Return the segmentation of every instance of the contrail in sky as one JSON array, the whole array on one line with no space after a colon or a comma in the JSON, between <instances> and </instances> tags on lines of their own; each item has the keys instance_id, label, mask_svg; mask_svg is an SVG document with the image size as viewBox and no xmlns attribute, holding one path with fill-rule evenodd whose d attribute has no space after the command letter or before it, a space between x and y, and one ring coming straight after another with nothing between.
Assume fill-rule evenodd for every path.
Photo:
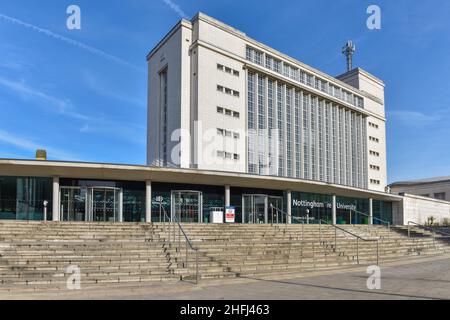
<instances>
[{"instance_id":1,"label":"contrail in sky","mask_svg":"<svg viewBox=\"0 0 450 320\"><path fill-rule=\"evenodd\" d=\"M164 4L165 3L174 11L182 18L187 19L189 19L185 12L181 9L179 5L170 0L163 0Z\"/></svg>"},{"instance_id":2,"label":"contrail in sky","mask_svg":"<svg viewBox=\"0 0 450 320\"><path fill-rule=\"evenodd\" d=\"M128 67L140 72L146 72L145 69L139 67L131 63L93 47L72 39L55 33L49 30L45 29L39 27L9 16L0 13L0 18L10 23L16 24L38 32L71 45L75 46L91 53L98 56Z\"/></svg>"}]
</instances>

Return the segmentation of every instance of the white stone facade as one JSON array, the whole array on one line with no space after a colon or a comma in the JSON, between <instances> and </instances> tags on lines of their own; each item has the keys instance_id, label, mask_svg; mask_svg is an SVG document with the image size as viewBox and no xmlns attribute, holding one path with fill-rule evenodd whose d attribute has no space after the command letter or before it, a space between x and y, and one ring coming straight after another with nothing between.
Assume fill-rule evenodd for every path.
<instances>
[{"instance_id":1,"label":"white stone facade","mask_svg":"<svg viewBox=\"0 0 450 320\"><path fill-rule=\"evenodd\" d=\"M242 32L200 13L190 21L182 20L148 55L149 74L148 115L148 165L168 166L280 176L319 181L371 190L384 191L387 183L386 172L386 146L384 100L384 83L361 69L356 69L337 78L329 76L248 37ZM181 128L181 137L171 134Z\"/></svg>"},{"instance_id":2,"label":"white stone facade","mask_svg":"<svg viewBox=\"0 0 450 320\"><path fill-rule=\"evenodd\" d=\"M401 202L395 204L393 214L394 220L394 224L399 225L407 225L409 221L423 225L427 223L429 217L435 217L434 223L444 224L445 218L447 222L450 221L450 202L427 198L409 194L405 194Z\"/></svg>"}]
</instances>

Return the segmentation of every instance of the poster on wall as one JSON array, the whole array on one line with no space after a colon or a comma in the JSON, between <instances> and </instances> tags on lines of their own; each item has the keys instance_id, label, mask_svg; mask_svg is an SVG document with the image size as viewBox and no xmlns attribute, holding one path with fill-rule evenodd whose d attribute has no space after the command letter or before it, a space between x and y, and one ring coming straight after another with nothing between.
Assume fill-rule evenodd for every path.
<instances>
[{"instance_id":1,"label":"poster on wall","mask_svg":"<svg viewBox=\"0 0 450 320\"><path fill-rule=\"evenodd\" d=\"M225 208L227 209L226 210L225 213L226 223L235 223L235 207L229 206Z\"/></svg>"}]
</instances>

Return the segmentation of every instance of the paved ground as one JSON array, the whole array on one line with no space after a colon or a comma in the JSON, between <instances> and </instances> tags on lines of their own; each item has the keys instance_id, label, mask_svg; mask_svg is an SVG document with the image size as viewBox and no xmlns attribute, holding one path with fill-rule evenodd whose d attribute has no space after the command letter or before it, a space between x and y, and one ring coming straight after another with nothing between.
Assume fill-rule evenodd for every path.
<instances>
[{"instance_id":1,"label":"paved ground","mask_svg":"<svg viewBox=\"0 0 450 320\"><path fill-rule=\"evenodd\" d=\"M243 300L311 299L450 299L450 256L436 258L429 258L388 264L381 268L381 290L368 290L367 285L368 276L366 267L329 272L317 272L304 275L299 278L292 278L272 280L256 279L249 279L203 282L198 286L187 283L176 283L156 284L141 286L125 286L96 289L85 289L77 291L67 291L32 293L0 294L0 299L184 299Z\"/></svg>"}]
</instances>

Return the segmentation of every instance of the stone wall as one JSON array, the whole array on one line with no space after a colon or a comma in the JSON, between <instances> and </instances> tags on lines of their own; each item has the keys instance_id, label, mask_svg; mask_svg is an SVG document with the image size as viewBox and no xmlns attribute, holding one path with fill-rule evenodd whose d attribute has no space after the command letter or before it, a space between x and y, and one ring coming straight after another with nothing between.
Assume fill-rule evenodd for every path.
<instances>
[{"instance_id":1,"label":"stone wall","mask_svg":"<svg viewBox=\"0 0 450 320\"><path fill-rule=\"evenodd\" d=\"M403 200L400 204L399 213L403 213L403 224L407 225L409 220L410 221L421 224L425 224L428 218L432 216L435 218L435 222L442 224L445 218L450 219L450 202L433 199L409 194L405 194ZM402 224L401 218L398 220L393 222L396 224Z\"/></svg>"}]
</instances>

